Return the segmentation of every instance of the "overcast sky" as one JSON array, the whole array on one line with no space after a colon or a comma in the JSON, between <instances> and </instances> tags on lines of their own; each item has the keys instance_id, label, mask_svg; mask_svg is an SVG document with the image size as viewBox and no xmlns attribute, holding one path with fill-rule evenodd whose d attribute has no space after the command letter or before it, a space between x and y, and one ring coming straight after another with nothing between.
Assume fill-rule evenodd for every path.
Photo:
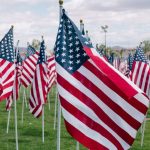
<instances>
[{"instance_id":1,"label":"overcast sky","mask_svg":"<svg viewBox=\"0 0 150 150\"><path fill-rule=\"evenodd\" d=\"M79 20L83 19L86 28L89 32L89 34L94 45L97 43L104 43L104 34L101 29L101 25L108 25L107 42L109 46L115 46L117 45L125 47L136 47L141 41L149 39L150 41L150 16L149 18L150 10L150 0L95 0L91 1L83 0L64 0L64 6L69 16L75 23L79 28ZM20 42L20 46L26 46L27 41L31 42L33 38L34 39L41 39L41 35L44 35L45 40L48 48L52 49L54 45L58 28L59 16L59 9L58 0L4 0L0 0L1 7L0 8L0 39L7 32L11 25L14 25L14 35L15 43L19 38Z\"/></svg>"}]
</instances>

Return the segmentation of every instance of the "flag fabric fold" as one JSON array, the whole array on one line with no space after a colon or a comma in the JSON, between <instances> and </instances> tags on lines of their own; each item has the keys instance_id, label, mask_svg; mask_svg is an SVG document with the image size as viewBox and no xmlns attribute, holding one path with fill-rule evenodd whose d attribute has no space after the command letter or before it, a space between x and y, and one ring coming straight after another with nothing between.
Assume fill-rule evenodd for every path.
<instances>
[{"instance_id":1,"label":"flag fabric fold","mask_svg":"<svg viewBox=\"0 0 150 150\"><path fill-rule=\"evenodd\" d=\"M47 75L47 67L45 53L45 44L43 40L41 43L41 46L40 51L37 63L34 74L33 80L31 84L31 88L29 101L29 105L30 111L34 116L34 117L38 118L42 114L42 110L43 106L46 102L47 96L47 86L48 82Z\"/></svg>"},{"instance_id":2,"label":"flag fabric fold","mask_svg":"<svg viewBox=\"0 0 150 150\"><path fill-rule=\"evenodd\" d=\"M150 67L147 60L145 55L144 54L144 50L143 52L142 48L139 47L136 51L136 54L135 52L133 63L130 77L133 82L150 98Z\"/></svg>"},{"instance_id":3,"label":"flag fabric fold","mask_svg":"<svg viewBox=\"0 0 150 150\"><path fill-rule=\"evenodd\" d=\"M102 57L97 52L77 28L68 16L67 16L63 10L63 14L61 18L57 37L55 45L56 73L57 71L57 84L63 115L65 120L65 124L68 131L73 137L85 146L91 150L104 150L108 149L113 150L117 149L122 150L130 148L136 136L137 131L144 119L149 105L149 99L143 94L141 90L137 87L121 73L115 69Z\"/></svg>"},{"instance_id":4,"label":"flag fabric fold","mask_svg":"<svg viewBox=\"0 0 150 150\"><path fill-rule=\"evenodd\" d=\"M23 61L20 55L20 53L18 49L17 56L15 63L15 75L14 82L13 86L12 93L6 100L6 109L8 112L11 108L12 102L14 99L17 100L19 95L19 90L21 85L21 81L20 81L22 73L22 61Z\"/></svg>"}]
</instances>

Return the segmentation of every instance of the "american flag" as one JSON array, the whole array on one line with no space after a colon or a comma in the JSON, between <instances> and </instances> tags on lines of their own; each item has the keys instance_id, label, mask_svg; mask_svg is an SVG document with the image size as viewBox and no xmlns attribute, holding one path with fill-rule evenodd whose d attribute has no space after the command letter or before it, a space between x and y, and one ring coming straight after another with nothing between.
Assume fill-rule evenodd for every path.
<instances>
[{"instance_id":1,"label":"american flag","mask_svg":"<svg viewBox=\"0 0 150 150\"><path fill-rule=\"evenodd\" d=\"M34 49L30 44L28 44L26 56L27 58L32 55L36 53L35 47Z\"/></svg>"},{"instance_id":2,"label":"american flag","mask_svg":"<svg viewBox=\"0 0 150 150\"><path fill-rule=\"evenodd\" d=\"M48 93L50 91L52 86L56 83L56 73L55 60L55 56L53 55L47 58L48 68Z\"/></svg>"},{"instance_id":3,"label":"american flag","mask_svg":"<svg viewBox=\"0 0 150 150\"><path fill-rule=\"evenodd\" d=\"M36 52L36 51L30 44L27 49L27 58L24 60L23 65L23 69L21 79L21 83L26 87L28 87L31 83L32 82L35 70L38 58L38 54L40 53Z\"/></svg>"},{"instance_id":4,"label":"american flag","mask_svg":"<svg viewBox=\"0 0 150 150\"><path fill-rule=\"evenodd\" d=\"M113 65L114 59L114 53L111 53L110 56L107 56L108 62L112 65Z\"/></svg>"},{"instance_id":5,"label":"american flag","mask_svg":"<svg viewBox=\"0 0 150 150\"><path fill-rule=\"evenodd\" d=\"M111 149L117 149L121 150L125 149L129 149L133 142L135 138L137 131L141 125L145 117L149 104L149 99L143 94L141 90L134 85L134 84L107 62L101 57L99 55L89 42L83 37L81 33L67 15L63 12L58 32L57 39L55 45L55 56L56 62L57 80L59 96L61 102L62 110L65 121L66 127L69 133L77 140L85 146L91 150L95 150L98 149L102 150Z\"/></svg>"},{"instance_id":6,"label":"american flag","mask_svg":"<svg viewBox=\"0 0 150 150\"><path fill-rule=\"evenodd\" d=\"M12 93L6 100L6 109L8 112L11 108L12 103L13 99L17 100L18 98L19 93L19 89L21 85L21 81L20 80L22 73L22 61L23 61L20 55L19 49L17 55L17 56L15 64L16 65L15 70L15 75L14 82L13 86Z\"/></svg>"},{"instance_id":7,"label":"american flag","mask_svg":"<svg viewBox=\"0 0 150 150\"><path fill-rule=\"evenodd\" d=\"M41 46L39 55L38 60L35 71L33 79L31 86L30 96L29 103L30 112L36 117L38 118L41 115L42 111L43 104L47 103L46 102L47 94L47 69L45 53L45 45L43 40L41 43Z\"/></svg>"},{"instance_id":8,"label":"american flag","mask_svg":"<svg viewBox=\"0 0 150 150\"><path fill-rule=\"evenodd\" d=\"M132 68L131 73L131 77L130 77L133 82L141 89L150 97L150 68L148 64L148 62L144 54L144 50L143 52L142 48L139 47L136 51L135 56L134 54L134 59Z\"/></svg>"},{"instance_id":9,"label":"american flag","mask_svg":"<svg viewBox=\"0 0 150 150\"><path fill-rule=\"evenodd\" d=\"M127 69L125 73L125 76L129 78L130 79L131 72L133 63L133 59L134 60L132 55L130 54L132 53L129 53L127 61Z\"/></svg>"},{"instance_id":10,"label":"american flag","mask_svg":"<svg viewBox=\"0 0 150 150\"><path fill-rule=\"evenodd\" d=\"M121 63L120 58L114 58L113 64L114 68L117 68L115 69L119 70L120 63L120 61Z\"/></svg>"},{"instance_id":11,"label":"american flag","mask_svg":"<svg viewBox=\"0 0 150 150\"><path fill-rule=\"evenodd\" d=\"M124 60L121 60L119 67L119 71L123 74L125 75L128 69L128 65L127 60L123 59Z\"/></svg>"},{"instance_id":12,"label":"american flag","mask_svg":"<svg viewBox=\"0 0 150 150\"><path fill-rule=\"evenodd\" d=\"M3 92L0 96L0 101L4 100L5 99L11 95L12 93L13 84L14 80L14 72L15 68L14 59L14 55L13 38L13 27L11 27L11 28L8 32L0 42L0 63L1 77L2 75L1 81L3 88Z\"/></svg>"}]
</instances>

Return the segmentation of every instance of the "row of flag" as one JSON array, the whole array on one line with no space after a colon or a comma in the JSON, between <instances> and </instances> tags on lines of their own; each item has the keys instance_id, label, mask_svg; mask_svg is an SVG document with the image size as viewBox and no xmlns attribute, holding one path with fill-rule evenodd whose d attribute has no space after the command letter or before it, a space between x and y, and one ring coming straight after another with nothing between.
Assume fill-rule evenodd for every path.
<instances>
[{"instance_id":1,"label":"row of flag","mask_svg":"<svg viewBox=\"0 0 150 150\"><path fill-rule=\"evenodd\" d=\"M21 85L27 88L30 84L31 85L31 89L29 103L30 112L36 117L40 116L42 112L42 109L41 109L46 102L48 92L51 88L54 83L56 83L56 74L54 56L48 57L46 57L45 52L45 48L44 39L41 43L41 45L40 52L38 52L30 45L29 44L27 50L26 59L22 61L18 48L14 49L13 40L13 26L4 37L1 41L0 44L1 49L0 50L0 62L1 68L0 72L1 76L0 80L1 86L0 90L1 94L0 97L0 101L6 99L6 109L10 111L13 100L17 100L19 95L19 90L21 86Z\"/></svg>"},{"instance_id":2,"label":"row of flag","mask_svg":"<svg viewBox=\"0 0 150 150\"><path fill-rule=\"evenodd\" d=\"M45 44L43 38L41 43L40 52L35 51L31 45L28 46L26 59L23 61L20 56L18 49L14 53L13 38L13 26L1 41L0 46L0 101L7 98L7 108L10 109L12 101L18 98L19 89L21 85L27 87L31 85L29 104L30 111L35 117L39 117L41 115L43 106L46 103L47 95L54 83L57 83L58 92L66 127L69 133L79 142L91 150L118 150L126 150L130 148L136 136L136 134L144 119L149 106L150 72L150 70L141 48L139 48L134 56L134 60L128 62L125 72L128 70L130 77L128 78L123 74L118 71L119 69L117 60L112 61L112 58L106 59L106 57L100 55L92 45L89 39L84 36L83 32L79 31L74 23L66 14L63 9L54 50L55 55L47 58L45 54Z\"/></svg>"}]
</instances>

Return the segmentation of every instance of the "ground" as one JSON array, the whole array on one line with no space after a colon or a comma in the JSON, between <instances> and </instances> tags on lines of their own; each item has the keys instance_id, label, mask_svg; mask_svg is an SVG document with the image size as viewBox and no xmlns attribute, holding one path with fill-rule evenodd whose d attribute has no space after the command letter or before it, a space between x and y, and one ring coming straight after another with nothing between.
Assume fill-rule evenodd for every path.
<instances>
[{"instance_id":1,"label":"ground","mask_svg":"<svg viewBox=\"0 0 150 150\"><path fill-rule=\"evenodd\" d=\"M46 142L42 143L42 118L37 119L32 116L29 112L28 108L25 108L24 118L24 122L22 124L22 116L21 118L22 110L22 102L23 88L22 88L20 93L20 97L18 101L17 102L18 125L19 146L19 150L56 150L56 146L57 134L56 130L54 130L54 107L55 95L55 91L54 87L49 97L51 106L49 111L49 107L48 103L45 107L45 141ZM8 113L5 109L5 101L4 101L0 103L0 150L15 150L15 137L14 116L14 106L12 106L10 124L9 132L10 133L6 134L6 130ZM61 150L76 150L76 142L67 132L64 126L63 116L62 118L61 123ZM144 140L144 144L142 149L140 145L141 135L140 129L137 135L137 137L131 149L132 150L150 150L150 123L149 119L146 123L146 126ZM87 150L81 144L80 146L80 150ZM150 113L148 113L148 117L150 117ZM26 97L29 97L29 93L28 96Z\"/></svg>"}]
</instances>

